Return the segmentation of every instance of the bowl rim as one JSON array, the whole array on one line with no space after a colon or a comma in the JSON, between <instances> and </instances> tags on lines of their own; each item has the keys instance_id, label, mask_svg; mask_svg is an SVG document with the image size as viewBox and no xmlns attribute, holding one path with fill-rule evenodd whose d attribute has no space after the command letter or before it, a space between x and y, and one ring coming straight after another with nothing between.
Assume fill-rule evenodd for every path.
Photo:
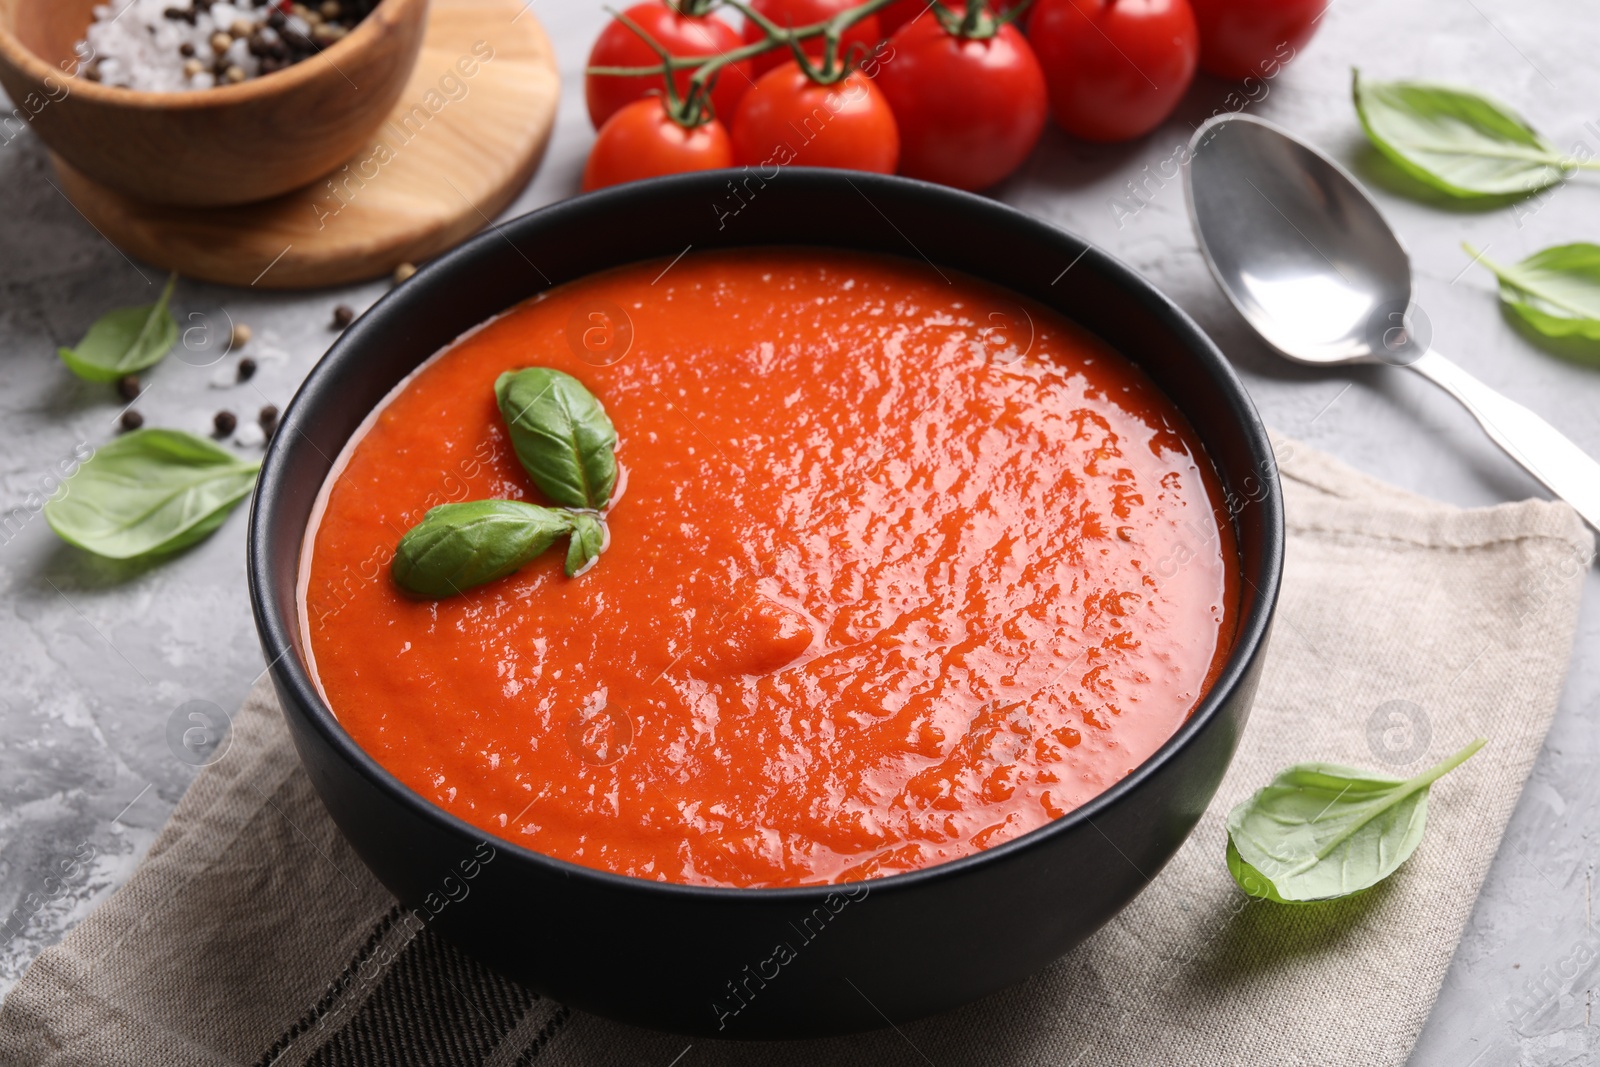
<instances>
[{"instance_id":1,"label":"bowl rim","mask_svg":"<svg viewBox=\"0 0 1600 1067\"><path fill-rule=\"evenodd\" d=\"M402 285L390 289L337 338L296 390L268 447L250 505L246 566L253 613L270 673L300 703L312 728L342 761L419 817L465 842L486 841L551 875L616 892L655 893L686 901L820 903L825 897L867 886L874 892L908 890L929 883L963 877L978 866L1002 864L1082 826L1134 794L1210 726L1262 655L1279 600L1285 543L1283 499L1272 442L1240 378L1214 342L1185 311L1148 280L1104 250L1055 225L987 197L905 177L786 166L789 181L843 184L862 194L903 188L922 196L944 197L951 211L965 211L1038 229L1078 247L1078 255L1118 286L1137 292L1150 312L1163 316L1190 356L1201 361L1227 398L1230 414L1256 460L1254 471L1267 489L1253 505L1262 508L1261 561L1253 573L1240 572L1257 594L1253 609L1241 619L1232 650L1204 696L1182 725L1154 752L1116 783L1057 819L999 845L927 867L853 882L770 887L705 886L623 875L558 859L484 830L442 809L408 787L352 739L323 699L293 643L298 631L298 599L291 619L279 619L269 608L275 573L267 530L288 467L288 447L315 404L336 395L328 382L336 365L355 359L380 316L401 312L398 302L410 299ZM581 194L491 226L420 268L417 278L469 270L483 250L563 216L604 213L614 204L658 190L669 196L675 189L718 190L733 170L717 170L648 179ZM773 242L776 247L807 245L807 241ZM297 547L295 584L298 589L300 552ZM1154 876L1139 871L1147 886Z\"/></svg>"},{"instance_id":2,"label":"bowl rim","mask_svg":"<svg viewBox=\"0 0 1600 1067\"><path fill-rule=\"evenodd\" d=\"M341 56L374 45L382 31L378 25L380 14L387 26L401 24L415 12L417 18L426 18L428 0L382 0L350 33L314 55L281 70L234 85L217 86L206 90L164 91L138 90L104 84L80 77L37 54L15 35L8 19L0 19L0 59L41 86L51 77L68 86L67 98L77 95L95 103L132 110L179 112L223 108L291 92L311 82L329 78L328 68L313 68L313 60L324 57L335 76L345 77L335 60ZM39 0L8 0L13 5Z\"/></svg>"}]
</instances>

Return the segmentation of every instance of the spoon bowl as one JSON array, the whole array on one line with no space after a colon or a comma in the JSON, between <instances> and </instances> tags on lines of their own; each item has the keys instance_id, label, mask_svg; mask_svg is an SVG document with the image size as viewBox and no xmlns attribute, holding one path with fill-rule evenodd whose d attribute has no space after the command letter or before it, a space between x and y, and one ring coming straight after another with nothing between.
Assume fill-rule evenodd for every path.
<instances>
[{"instance_id":1,"label":"spoon bowl","mask_svg":"<svg viewBox=\"0 0 1600 1067\"><path fill-rule=\"evenodd\" d=\"M1233 115L1210 119L1197 133L1184 184L1200 246L1219 285L1244 318L1284 356L1304 363L1401 362L1419 347L1410 326L1411 282L1409 258L1398 239L1357 183L1337 164L1263 120Z\"/></svg>"}]
</instances>

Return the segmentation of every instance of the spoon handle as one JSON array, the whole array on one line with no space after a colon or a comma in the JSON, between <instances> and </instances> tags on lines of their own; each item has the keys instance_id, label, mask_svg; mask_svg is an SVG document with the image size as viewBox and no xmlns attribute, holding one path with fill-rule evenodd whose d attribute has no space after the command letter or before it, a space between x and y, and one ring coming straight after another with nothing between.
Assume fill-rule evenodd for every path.
<instances>
[{"instance_id":1,"label":"spoon handle","mask_svg":"<svg viewBox=\"0 0 1600 1067\"><path fill-rule=\"evenodd\" d=\"M1444 357L1430 350L1410 366L1452 395L1472 413L1490 437L1554 494L1569 503L1593 527L1600 530L1600 464L1538 415L1493 390Z\"/></svg>"}]
</instances>

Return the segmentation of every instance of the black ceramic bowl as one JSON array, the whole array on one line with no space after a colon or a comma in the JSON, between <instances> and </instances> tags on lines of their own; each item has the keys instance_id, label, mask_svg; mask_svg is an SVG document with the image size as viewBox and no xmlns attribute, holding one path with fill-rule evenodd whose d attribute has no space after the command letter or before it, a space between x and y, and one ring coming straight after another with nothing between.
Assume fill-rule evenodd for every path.
<instances>
[{"instance_id":1,"label":"black ceramic bowl","mask_svg":"<svg viewBox=\"0 0 1600 1067\"><path fill-rule=\"evenodd\" d=\"M329 812L367 865L403 903L420 906L481 847L484 834L413 793L362 751L344 732L310 680L297 619L297 571L306 524L330 466L369 411L412 369L465 331L545 288L630 261L738 245L823 245L919 258L999 284L1049 305L1091 330L1142 367L1187 414L1221 475L1238 534L1244 579L1240 632L1221 676L1182 729L1133 773L1085 806L1021 838L958 861L841 888L727 889L666 884L592 871L494 839L495 858L477 869L468 897L438 912L435 929L502 972L571 1006L652 1028L742 1038L818 1036L880 1027L948 1008L1017 982L1071 949L1126 905L1174 854L1211 800L1236 748L1255 691L1280 579L1284 535L1280 492L1268 438L1242 386L1216 347L1182 311L1133 271L1075 237L988 199L900 178L787 168L765 181L751 173L712 172L637 183L578 197L496 227L426 267L353 324L312 372L287 410L266 458L251 514L248 574L260 638L299 754Z\"/></svg>"}]
</instances>

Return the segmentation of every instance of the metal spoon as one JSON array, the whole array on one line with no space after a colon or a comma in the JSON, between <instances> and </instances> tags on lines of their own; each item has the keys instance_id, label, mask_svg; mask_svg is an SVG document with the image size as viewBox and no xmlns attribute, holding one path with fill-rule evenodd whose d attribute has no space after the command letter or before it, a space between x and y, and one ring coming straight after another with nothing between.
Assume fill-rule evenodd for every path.
<instances>
[{"instance_id":1,"label":"metal spoon","mask_svg":"<svg viewBox=\"0 0 1600 1067\"><path fill-rule=\"evenodd\" d=\"M1238 311L1267 342L1291 360L1318 365L1383 362L1412 368L1452 395L1473 414L1491 438L1554 494L1570 503L1590 525L1600 529L1600 464L1536 414L1494 391L1430 348L1431 332L1425 315L1412 303L1409 258L1397 238L1360 186L1339 165L1274 125L1249 116L1225 115L1208 120L1192 137L1185 182L1189 211L1201 250L1216 280Z\"/></svg>"}]
</instances>

